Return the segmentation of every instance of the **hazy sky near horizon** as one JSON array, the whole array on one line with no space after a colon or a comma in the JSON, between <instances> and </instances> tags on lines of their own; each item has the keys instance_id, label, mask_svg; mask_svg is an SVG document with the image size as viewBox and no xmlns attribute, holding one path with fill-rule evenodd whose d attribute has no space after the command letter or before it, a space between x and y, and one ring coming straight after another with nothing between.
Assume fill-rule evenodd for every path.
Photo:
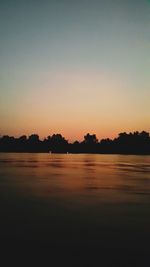
<instances>
[{"instance_id":1,"label":"hazy sky near horizon","mask_svg":"<svg viewBox=\"0 0 150 267\"><path fill-rule=\"evenodd\" d=\"M114 137L118 132L140 130L150 131L150 1L146 0L73 0L0 0L0 120L0 134L18 135L36 133L43 137L55 133L62 133L69 140L81 139L86 132L96 133L99 138L106 137Z\"/></svg>"}]
</instances>

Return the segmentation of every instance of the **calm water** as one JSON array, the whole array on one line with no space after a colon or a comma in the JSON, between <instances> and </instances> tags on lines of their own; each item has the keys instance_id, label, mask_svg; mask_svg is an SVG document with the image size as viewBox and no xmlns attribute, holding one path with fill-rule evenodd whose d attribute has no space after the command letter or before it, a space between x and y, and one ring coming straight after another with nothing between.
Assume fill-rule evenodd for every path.
<instances>
[{"instance_id":1,"label":"calm water","mask_svg":"<svg viewBox=\"0 0 150 267\"><path fill-rule=\"evenodd\" d=\"M0 238L2 247L8 249L8 245L22 247L26 247L26 251L40 248L40 252L48 251L48 255L55 258L55 262L52 266L61 266L57 261L62 261L66 264L70 262L69 266L80 266L79 262L84 266L107 266L138 266L149 266L150 238L150 156L95 155L85 155L26 154L0 153Z\"/></svg>"}]
</instances>

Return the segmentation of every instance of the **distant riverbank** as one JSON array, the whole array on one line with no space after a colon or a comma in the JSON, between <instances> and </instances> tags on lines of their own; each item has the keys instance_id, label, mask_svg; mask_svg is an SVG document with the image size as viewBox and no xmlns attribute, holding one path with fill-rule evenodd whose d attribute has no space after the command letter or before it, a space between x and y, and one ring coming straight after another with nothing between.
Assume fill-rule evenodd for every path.
<instances>
[{"instance_id":1,"label":"distant riverbank","mask_svg":"<svg viewBox=\"0 0 150 267\"><path fill-rule=\"evenodd\" d=\"M140 132L137 131L132 133L120 133L117 138L112 139L106 138L107 139L98 140L95 134L89 134L89 133L84 136L84 140L80 142L76 140L74 143L70 143L60 134L54 134L51 136L49 136L42 141L37 134L33 134L28 137L24 135L18 138L13 137L7 135L0 137L0 152L25 152L30 153L28 152L41 153L39 152L46 153L61 153L84 154L119 154L132 155L130 154L137 155L150 155L150 134L144 131Z\"/></svg>"}]
</instances>

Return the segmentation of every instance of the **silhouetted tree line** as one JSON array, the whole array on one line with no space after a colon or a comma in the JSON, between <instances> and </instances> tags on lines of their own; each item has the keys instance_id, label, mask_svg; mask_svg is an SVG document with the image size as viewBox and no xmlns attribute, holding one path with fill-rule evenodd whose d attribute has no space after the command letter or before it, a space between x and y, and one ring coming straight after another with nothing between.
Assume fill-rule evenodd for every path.
<instances>
[{"instance_id":1,"label":"silhouetted tree line","mask_svg":"<svg viewBox=\"0 0 150 267\"><path fill-rule=\"evenodd\" d=\"M137 131L129 134L125 132L119 134L118 137L112 140L108 138L107 139L103 139L99 141L98 140L95 134L85 134L83 142L75 141L74 143L70 143L60 134L54 134L51 136L49 136L42 141L37 134L33 134L28 137L24 135L18 138L13 137L7 135L0 137L0 152L35 152L68 153L92 153L115 154L150 154L150 137L149 133L144 131L140 132Z\"/></svg>"}]
</instances>

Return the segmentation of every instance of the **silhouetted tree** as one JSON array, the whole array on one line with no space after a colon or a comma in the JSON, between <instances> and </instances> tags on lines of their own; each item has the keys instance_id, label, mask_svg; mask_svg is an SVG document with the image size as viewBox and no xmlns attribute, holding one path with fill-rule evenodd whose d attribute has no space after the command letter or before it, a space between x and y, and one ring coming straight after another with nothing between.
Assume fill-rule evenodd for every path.
<instances>
[{"instance_id":1,"label":"silhouetted tree","mask_svg":"<svg viewBox=\"0 0 150 267\"><path fill-rule=\"evenodd\" d=\"M50 150L50 151L55 152L67 152L68 142L61 134L53 134L52 137L48 137L48 142Z\"/></svg>"},{"instance_id":2,"label":"silhouetted tree","mask_svg":"<svg viewBox=\"0 0 150 267\"><path fill-rule=\"evenodd\" d=\"M48 137L42 141L38 138L40 137L36 134L32 134L28 138L24 135L18 138L15 138L12 136L5 135L0 137L0 152L48 152L50 151L56 153L64 153L68 152L75 153L110 153L133 154L150 154L150 134L144 131L140 132L137 131L128 133L124 132L119 134L118 137L113 140L109 139L102 139L99 143L95 134L89 134L89 133L84 136L84 140L81 142L76 141L72 144L68 143L68 141L60 134L54 134Z\"/></svg>"},{"instance_id":3,"label":"silhouetted tree","mask_svg":"<svg viewBox=\"0 0 150 267\"><path fill-rule=\"evenodd\" d=\"M39 142L39 136L37 134L33 134L29 136L28 141L32 143L36 143Z\"/></svg>"},{"instance_id":4,"label":"silhouetted tree","mask_svg":"<svg viewBox=\"0 0 150 267\"><path fill-rule=\"evenodd\" d=\"M24 142L23 143L27 141L27 136L25 135L21 136L18 138L19 143L20 142Z\"/></svg>"},{"instance_id":5,"label":"silhouetted tree","mask_svg":"<svg viewBox=\"0 0 150 267\"><path fill-rule=\"evenodd\" d=\"M41 152L43 151L42 146L42 142L40 140L38 135L37 134L33 134L29 136L28 141L28 150L31 152L39 152L37 151Z\"/></svg>"},{"instance_id":6,"label":"silhouetted tree","mask_svg":"<svg viewBox=\"0 0 150 267\"><path fill-rule=\"evenodd\" d=\"M97 139L95 134L90 135L89 132L88 134L84 136L84 142L87 144L96 144L98 141L98 139Z\"/></svg>"}]
</instances>

